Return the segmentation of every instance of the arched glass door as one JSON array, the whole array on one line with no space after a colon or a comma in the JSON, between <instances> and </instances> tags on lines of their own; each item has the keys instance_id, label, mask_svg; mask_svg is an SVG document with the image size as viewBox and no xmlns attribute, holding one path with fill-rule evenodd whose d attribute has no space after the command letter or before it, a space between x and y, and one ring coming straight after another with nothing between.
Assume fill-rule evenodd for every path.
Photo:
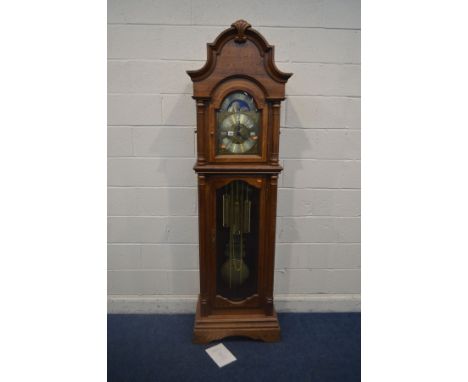
<instances>
[{"instance_id":1,"label":"arched glass door","mask_svg":"<svg viewBox=\"0 0 468 382\"><path fill-rule=\"evenodd\" d=\"M258 259L259 241L259 190L243 181L235 180L216 191L216 244L217 294L234 301L245 299L257 292Z\"/></svg>"}]
</instances>

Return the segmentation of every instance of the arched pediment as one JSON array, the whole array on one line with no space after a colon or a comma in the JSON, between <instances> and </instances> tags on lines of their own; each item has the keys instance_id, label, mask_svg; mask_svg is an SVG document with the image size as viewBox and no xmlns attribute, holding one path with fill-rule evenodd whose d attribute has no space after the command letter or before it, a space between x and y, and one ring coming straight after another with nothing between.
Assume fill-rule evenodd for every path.
<instances>
[{"instance_id":1,"label":"arched pediment","mask_svg":"<svg viewBox=\"0 0 468 382\"><path fill-rule=\"evenodd\" d=\"M197 70L186 71L194 83L194 98L209 98L212 90L227 77L237 76L251 79L263 83L267 93L267 98L284 98L284 85L292 74L283 72L278 69L274 61L274 46L270 45L262 35L257 31L245 20L238 20L216 38L214 42L207 44L207 60L204 66Z\"/></svg>"}]
</instances>

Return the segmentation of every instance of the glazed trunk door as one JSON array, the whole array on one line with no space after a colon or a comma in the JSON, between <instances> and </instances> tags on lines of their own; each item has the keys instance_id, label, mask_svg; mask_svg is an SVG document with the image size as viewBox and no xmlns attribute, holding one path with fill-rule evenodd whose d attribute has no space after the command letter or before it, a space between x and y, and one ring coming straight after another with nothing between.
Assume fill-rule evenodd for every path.
<instances>
[{"instance_id":1,"label":"glazed trunk door","mask_svg":"<svg viewBox=\"0 0 468 382\"><path fill-rule=\"evenodd\" d=\"M264 269L264 247L265 227L259 223L265 221L265 180L261 177L234 177L230 178L214 178L210 187L211 193L212 209L211 219L212 235L211 260L214 279L212 285L211 296L215 308L259 308L263 295L262 287L263 283L261 270Z\"/></svg>"}]
</instances>

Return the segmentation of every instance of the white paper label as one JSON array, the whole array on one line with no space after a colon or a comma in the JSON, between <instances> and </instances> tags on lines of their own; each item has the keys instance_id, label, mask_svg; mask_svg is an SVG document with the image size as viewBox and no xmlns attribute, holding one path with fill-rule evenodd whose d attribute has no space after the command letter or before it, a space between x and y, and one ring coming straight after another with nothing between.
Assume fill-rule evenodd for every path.
<instances>
[{"instance_id":1,"label":"white paper label","mask_svg":"<svg viewBox=\"0 0 468 382\"><path fill-rule=\"evenodd\" d=\"M232 353L221 343L219 344L214 346L207 349L205 350L212 359L220 368L226 365L235 361L236 361L236 359Z\"/></svg>"}]
</instances>

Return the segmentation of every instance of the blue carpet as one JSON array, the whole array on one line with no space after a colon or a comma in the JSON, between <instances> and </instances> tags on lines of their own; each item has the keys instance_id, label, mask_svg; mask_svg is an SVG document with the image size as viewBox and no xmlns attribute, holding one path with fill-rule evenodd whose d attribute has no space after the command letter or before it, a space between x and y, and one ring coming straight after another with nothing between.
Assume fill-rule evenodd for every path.
<instances>
[{"instance_id":1,"label":"blue carpet","mask_svg":"<svg viewBox=\"0 0 468 382\"><path fill-rule=\"evenodd\" d=\"M266 343L240 338L229 338L206 345L195 345L191 343L194 315L108 315L108 382L127 381L182 381L186 382L209 381L240 381L244 382L259 381L312 381L335 382L360 381L360 313L355 313L293 313L278 314L282 332L282 340L277 343ZM238 360L222 368L218 368L206 353L205 349L219 342L223 343Z\"/></svg>"}]
</instances>

